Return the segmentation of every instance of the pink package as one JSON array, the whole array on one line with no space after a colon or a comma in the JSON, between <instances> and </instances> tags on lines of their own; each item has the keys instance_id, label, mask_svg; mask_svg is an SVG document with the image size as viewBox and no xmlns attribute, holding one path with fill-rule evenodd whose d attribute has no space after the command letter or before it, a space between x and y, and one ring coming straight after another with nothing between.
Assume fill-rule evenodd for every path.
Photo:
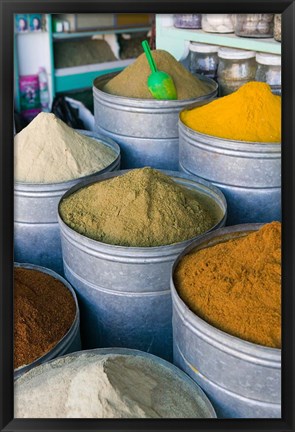
<instances>
[{"instance_id":1,"label":"pink package","mask_svg":"<svg viewBox=\"0 0 295 432\"><path fill-rule=\"evenodd\" d=\"M25 110L32 109L40 107L40 101L39 80L38 75L29 75L25 76L20 76L19 80L20 98L20 104L21 110Z\"/></svg>"}]
</instances>

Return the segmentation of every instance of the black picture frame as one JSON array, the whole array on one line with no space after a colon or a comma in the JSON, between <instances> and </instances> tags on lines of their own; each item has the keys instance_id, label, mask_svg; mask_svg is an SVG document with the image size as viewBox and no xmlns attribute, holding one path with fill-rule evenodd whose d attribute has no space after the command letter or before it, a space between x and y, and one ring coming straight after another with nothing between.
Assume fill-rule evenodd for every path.
<instances>
[{"instance_id":1,"label":"black picture frame","mask_svg":"<svg viewBox=\"0 0 295 432\"><path fill-rule=\"evenodd\" d=\"M294 346L294 232L295 184L294 109L294 67L295 57L294 42L295 8L294 1L254 0L243 1L227 0L186 1L160 0L140 1L136 0L122 1L106 1L88 0L84 2L35 0L25 1L0 0L0 112L0 132L1 136L0 151L0 196L1 202L0 225L0 276L1 280L0 293L0 426L0 431L88 431L92 430L107 431L154 431L161 430L178 431L208 430L231 431L294 431L294 424ZM242 13L267 12L282 13L282 154L282 212L283 216L282 231L283 258L282 275L283 286L282 291L282 329L282 419L206 419L202 420L182 419L115 420L109 419L33 419L13 419L13 231L13 46L14 14L51 13L68 13L112 13L116 12L169 13L209 12L214 13Z\"/></svg>"}]
</instances>

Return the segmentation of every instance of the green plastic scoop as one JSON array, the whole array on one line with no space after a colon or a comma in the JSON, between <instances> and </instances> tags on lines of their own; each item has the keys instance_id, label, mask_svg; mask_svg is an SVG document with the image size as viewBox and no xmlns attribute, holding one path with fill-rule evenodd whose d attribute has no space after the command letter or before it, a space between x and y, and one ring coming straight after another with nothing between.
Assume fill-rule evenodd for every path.
<instances>
[{"instance_id":1,"label":"green plastic scoop","mask_svg":"<svg viewBox=\"0 0 295 432\"><path fill-rule=\"evenodd\" d=\"M172 77L164 71L158 71L156 66L149 46L146 40L142 42L142 46L146 55L148 62L152 72L149 76L147 81L147 85L149 90L155 99L162 100L177 100L177 93Z\"/></svg>"}]
</instances>

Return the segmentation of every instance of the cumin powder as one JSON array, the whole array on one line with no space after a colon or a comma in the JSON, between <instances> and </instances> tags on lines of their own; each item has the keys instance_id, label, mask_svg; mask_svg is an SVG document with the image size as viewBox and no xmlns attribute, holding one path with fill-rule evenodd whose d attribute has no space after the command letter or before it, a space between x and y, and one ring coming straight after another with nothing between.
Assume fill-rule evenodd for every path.
<instances>
[{"instance_id":1,"label":"cumin powder","mask_svg":"<svg viewBox=\"0 0 295 432\"><path fill-rule=\"evenodd\" d=\"M74 320L76 312L76 305L73 296L63 283L50 275L34 269L15 267L14 270L14 369L31 363L51 350L62 338L67 332L71 326Z\"/></svg>"},{"instance_id":2,"label":"cumin powder","mask_svg":"<svg viewBox=\"0 0 295 432\"><path fill-rule=\"evenodd\" d=\"M103 91L110 94L132 98L149 99L154 99L148 88L147 83L148 78L151 72L145 53L142 53L136 60L108 82L103 88ZM191 99L206 95L212 91L211 87L206 83L193 75L179 62L168 52L164 50L153 50L152 54L158 70L168 73L172 78L177 91L177 100Z\"/></svg>"}]
</instances>

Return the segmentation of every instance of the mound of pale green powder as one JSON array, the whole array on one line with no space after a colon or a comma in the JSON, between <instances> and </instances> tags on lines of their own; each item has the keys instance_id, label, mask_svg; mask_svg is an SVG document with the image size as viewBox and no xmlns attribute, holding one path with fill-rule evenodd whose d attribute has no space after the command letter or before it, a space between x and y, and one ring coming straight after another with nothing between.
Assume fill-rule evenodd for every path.
<instances>
[{"instance_id":1,"label":"mound of pale green powder","mask_svg":"<svg viewBox=\"0 0 295 432\"><path fill-rule=\"evenodd\" d=\"M212 416L212 412L197 391L192 392L191 387L183 380L166 366L158 364L153 360L139 356L130 355L100 355L87 352L76 355L70 355L34 368L15 382L14 403L14 413L16 418L179 418L201 418Z\"/></svg>"},{"instance_id":2,"label":"mound of pale green powder","mask_svg":"<svg viewBox=\"0 0 295 432\"><path fill-rule=\"evenodd\" d=\"M115 160L117 156L113 150L99 141L88 137L77 132L51 113L40 113L30 124L15 136L14 141L14 173L15 181L19 182L40 183L57 183L79 178L99 171L109 165Z\"/></svg>"},{"instance_id":3,"label":"mound of pale green powder","mask_svg":"<svg viewBox=\"0 0 295 432\"><path fill-rule=\"evenodd\" d=\"M105 181L95 183L79 190L63 200L60 205L60 214L64 222L75 231L88 237L108 244L137 247L146 247L166 245L187 240L203 233L211 228L216 222L206 207L199 202L199 194L178 184L170 177L154 169L146 167L132 170L125 174Z\"/></svg>"},{"instance_id":4,"label":"mound of pale green powder","mask_svg":"<svg viewBox=\"0 0 295 432\"><path fill-rule=\"evenodd\" d=\"M145 54L143 53L135 61L107 83L103 88L104 92L124 97L146 99L153 99L147 85L148 76L152 73ZM164 50L154 50L152 53L153 57L159 71L163 71L169 74L173 79L177 92L178 100L190 99L200 97L213 91L206 84L193 75L179 62L169 53Z\"/></svg>"}]
</instances>

